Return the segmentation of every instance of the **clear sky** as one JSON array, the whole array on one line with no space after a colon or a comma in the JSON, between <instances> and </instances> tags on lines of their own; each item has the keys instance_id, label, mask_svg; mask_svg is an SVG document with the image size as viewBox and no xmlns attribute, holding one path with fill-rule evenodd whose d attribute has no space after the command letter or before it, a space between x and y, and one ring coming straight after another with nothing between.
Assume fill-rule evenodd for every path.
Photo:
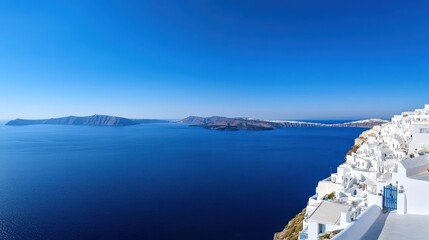
<instances>
[{"instance_id":1,"label":"clear sky","mask_svg":"<svg viewBox=\"0 0 429 240\"><path fill-rule=\"evenodd\" d=\"M317 0L241 1L206 0L184 1L177 0L129 1L42 1L1 0L0 5L0 119L53 117L71 115L107 114L128 117L155 118L181 118L190 115L209 116L213 115L240 116L270 119L355 119L371 117L389 117L393 114L420 107L429 102L429 1Z\"/></svg>"}]
</instances>

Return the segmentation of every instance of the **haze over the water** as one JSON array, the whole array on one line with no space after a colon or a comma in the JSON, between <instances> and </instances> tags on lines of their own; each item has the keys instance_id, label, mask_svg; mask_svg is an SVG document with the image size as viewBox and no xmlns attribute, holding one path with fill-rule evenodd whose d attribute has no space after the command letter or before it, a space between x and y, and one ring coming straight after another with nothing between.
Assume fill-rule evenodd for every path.
<instances>
[{"instance_id":1,"label":"haze over the water","mask_svg":"<svg viewBox=\"0 0 429 240\"><path fill-rule=\"evenodd\" d=\"M212 115L241 116L270 119L354 119L372 117L386 118L395 113L420 107L429 100L426 89L429 75L429 26L428 1L288 1L152 1L7 1L0 2L0 119L23 118L44 118L71 115L90 115L95 113L144 118L181 118L190 115L208 116Z\"/></svg>"}]
</instances>

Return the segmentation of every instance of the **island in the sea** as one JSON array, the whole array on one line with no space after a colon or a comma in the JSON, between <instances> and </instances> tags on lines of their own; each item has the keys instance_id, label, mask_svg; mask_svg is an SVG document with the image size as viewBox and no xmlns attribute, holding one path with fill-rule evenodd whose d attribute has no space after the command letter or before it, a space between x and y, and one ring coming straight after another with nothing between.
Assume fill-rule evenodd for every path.
<instances>
[{"instance_id":1,"label":"island in the sea","mask_svg":"<svg viewBox=\"0 0 429 240\"><path fill-rule=\"evenodd\" d=\"M186 118L179 121L181 123L188 124L192 126L201 127L208 129L215 130L226 130L230 131L245 130L271 130L280 128L295 127L353 127L370 128L387 122L386 120L380 119L371 119L331 124L300 121L267 120L261 120L249 118L241 118L243 117L231 118L218 116L208 117L203 117L191 116Z\"/></svg>"},{"instance_id":2,"label":"island in the sea","mask_svg":"<svg viewBox=\"0 0 429 240\"><path fill-rule=\"evenodd\" d=\"M104 115L99 115L95 114L97 115L79 117L75 116L71 116L58 118L42 119L37 120L19 119L12 120L6 123L6 125L13 126L20 126L41 124L60 125L77 125L100 126L127 126L136 125L144 123L152 123L169 122L165 120L153 119L130 119L121 117Z\"/></svg>"},{"instance_id":3,"label":"island in the sea","mask_svg":"<svg viewBox=\"0 0 429 240\"><path fill-rule=\"evenodd\" d=\"M378 119L371 119L356 121L330 124L300 121L268 120L263 120L239 117L233 118L217 116L209 117L201 117L191 116L178 121L174 121L155 119L133 119L121 117L105 115L97 115L79 117L73 116L45 119L32 120L28 119L17 119L7 122L6 125L13 126L20 126L41 124L58 125L76 125L99 126L129 126L147 123L180 123L203 128L214 130L236 131L241 130L271 130L280 128L297 127L355 127L370 128L386 122L386 120Z\"/></svg>"}]
</instances>

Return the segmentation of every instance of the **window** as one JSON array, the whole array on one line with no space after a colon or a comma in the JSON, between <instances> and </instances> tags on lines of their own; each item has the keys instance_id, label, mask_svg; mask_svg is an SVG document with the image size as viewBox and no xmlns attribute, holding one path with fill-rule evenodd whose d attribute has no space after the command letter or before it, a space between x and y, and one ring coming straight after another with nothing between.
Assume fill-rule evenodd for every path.
<instances>
[{"instance_id":1,"label":"window","mask_svg":"<svg viewBox=\"0 0 429 240\"><path fill-rule=\"evenodd\" d=\"M326 228L325 224L319 224L319 234L321 234L325 233L326 229Z\"/></svg>"},{"instance_id":2,"label":"window","mask_svg":"<svg viewBox=\"0 0 429 240\"><path fill-rule=\"evenodd\" d=\"M420 133L429 133L429 128L420 128Z\"/></svg>"}]
</instances>

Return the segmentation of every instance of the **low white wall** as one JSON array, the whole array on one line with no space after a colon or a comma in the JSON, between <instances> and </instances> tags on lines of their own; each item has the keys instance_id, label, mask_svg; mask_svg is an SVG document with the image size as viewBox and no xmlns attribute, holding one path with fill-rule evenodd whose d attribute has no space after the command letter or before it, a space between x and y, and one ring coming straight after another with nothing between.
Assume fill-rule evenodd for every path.
<instances>
[{"instance_id":1,"label":"low white wall","mask_svg":"<svg viewBox=\"0 0 429 240\"><path fill-rule=\"evenodd\" d=\"M343 189L343 186L341 184L335 183L325 179L326 180L319 181L316 189L317 195L317 200L321 200L327 194L329 194L333 192L337 192L342 189ZM328 179L330 179L329 177Z\"/></svg>"},{"instance_id":2,"label":"low white wall","mask_svg":"<svg viewBox=\"0 0 429 240\"><path fill-rule=\"evenodd\" d=\"M332 239L338 240L341 240L360 239L368 230L381 214L381 210L380 206L372 205L363 213L352 223L346 228L341 232Z\"/></svg>"},{"instance_id":3,"label":"low white wall","mask_svg":"<svg viewBox=\"0 0 429 240\"><path fill-rule=\"evenodd\" d=\"M325 232L330 232L341 229L340 225L325 225Z\"/></svg>"},{"instance_id":4,"label":"low white wall","mask_svg":"<svg viewBox=\"0 0 429 240\"><path fill-rule=\"evenodd\" d=\"M308 201L308 205L312 205L318 203L317 199L317 195L316 194L312 196L311 196Z\"/></svg>"},{"instance_id":5,"label":"low white wall","mask_svg":"<svg viewBox=\"0 0 429 240\"><path fill-rule=\"evenodd\" d=\"M376 205L380 207L381 209L382 207L382 197L381 195L371 194L367 194L367 201L369 206L374 205Z\"/></svg>"}]
</instances>

